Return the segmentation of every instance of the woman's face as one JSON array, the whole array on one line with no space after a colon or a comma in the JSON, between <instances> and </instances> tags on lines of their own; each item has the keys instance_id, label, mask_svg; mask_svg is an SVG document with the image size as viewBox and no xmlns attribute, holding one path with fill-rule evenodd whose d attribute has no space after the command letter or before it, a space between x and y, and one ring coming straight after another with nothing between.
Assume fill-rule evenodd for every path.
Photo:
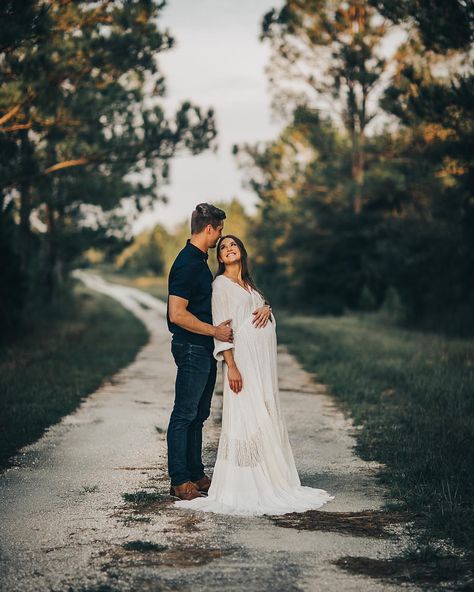
<instances>
[{"instance_id":1,"label":"woman's face","mask_svg":"<svg viewBox=\"0 0 474 592\"><path fill-rule=\"evenodd\" d=\"M226 265L231 264L237 262L241 260L241 252L236 242L231 238L227 237L222 240L219 246L218 260Z\"/></svg>"}]
</instances>

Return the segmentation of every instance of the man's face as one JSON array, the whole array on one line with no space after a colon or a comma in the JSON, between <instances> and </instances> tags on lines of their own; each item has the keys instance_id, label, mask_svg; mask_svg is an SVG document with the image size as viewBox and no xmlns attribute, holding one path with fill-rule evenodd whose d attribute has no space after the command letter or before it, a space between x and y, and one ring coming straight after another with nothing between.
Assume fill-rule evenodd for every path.
<instances>
[{"instance_id":1,"label":"man's face","mask_svg":"<svg viewBox=\"0 0 474 592\"><path fill-rule=\"evenodd\" d=\"M215 248L217 243L222 234L224 224L222 222L217 228L213 228L212 225L209 225L209 247L211 248Z\"/></svg>"}]
</instances>

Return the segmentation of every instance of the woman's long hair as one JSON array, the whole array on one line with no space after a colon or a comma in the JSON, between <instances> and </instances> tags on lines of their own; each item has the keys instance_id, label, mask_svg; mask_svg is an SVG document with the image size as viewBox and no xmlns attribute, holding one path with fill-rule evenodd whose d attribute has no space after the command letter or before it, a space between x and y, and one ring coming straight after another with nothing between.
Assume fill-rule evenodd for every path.
<instances>
[{"instance_id":1,"label":"woman's long hair","mask_svg":"<svg viewBox=\"0 0 474 592\"><path fill-rule=\"evenodd\" d=\"M241 275L245 284L249 286L262 296L262 297L267 305L268 301L263 293L256 285L249 271L248 262L248 255L245 247L242 241L234 235L228 234L220 238L217 244L216 251L217 249L218 269L215 275L217 277L225 272L225 264L219 260L220 246L224 239L232 239L237 245L241 254L241 258L240 262L241 266Z\"/></svg>"}]
</instances>

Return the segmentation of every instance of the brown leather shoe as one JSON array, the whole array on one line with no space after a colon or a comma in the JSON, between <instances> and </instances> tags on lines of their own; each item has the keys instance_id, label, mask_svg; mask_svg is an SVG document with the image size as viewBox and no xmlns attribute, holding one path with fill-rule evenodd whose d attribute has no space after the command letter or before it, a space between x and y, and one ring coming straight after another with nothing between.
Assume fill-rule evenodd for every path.
<instances>
[{"instance_id":1,"label":"brown leather shoe","mask_svg":"<svg viewBox=\"0 0 474 592\"><path fill-rule=\"evenodd\" d=\"M180 499L189 501L198 497L203 497L203 494L196 488L195 484L189 481L182 484L175 486L170 486L170 495L176 497Z\"/></svg>"},{"instance_id":2,"label":"brown leather shoe","mask_svg":"<svg viewBox=\"0 0 474 592\"><path fill-rule=\"evenodd\" d=\"M192 482L199 491L207 494L210 487L212 480L206 475L205 474L202 478L195 482Z\"/></svg>"}]
</instances>

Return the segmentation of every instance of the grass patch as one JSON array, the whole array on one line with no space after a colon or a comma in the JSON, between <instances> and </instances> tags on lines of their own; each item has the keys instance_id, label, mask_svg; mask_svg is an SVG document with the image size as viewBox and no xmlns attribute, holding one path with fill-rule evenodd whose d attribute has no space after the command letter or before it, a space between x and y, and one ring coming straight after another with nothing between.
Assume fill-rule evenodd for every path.
<instances>
[{"instance_id":1,"label":"grass patch","mask_svg":"<svg viewBox=\"0 0 474 592\"><path fill-rule=\"evenodd\" d=\"M132 516L126 516L122 518L122 522L127 526L133 526L137 524L138 523L149 523L151 522L151 518L146 516L134 515L130 515Z\"/></svg>"},{"instance_id":2,"label":"grass patch","mask_svg":"<svg viewBox=\"0 0 474 592\"><path fill-rule=\"evenodd\" d=\"M406 512L387 512L372 510L357 512L332 512L312 510L301 513L291 513L269 517L276 526L301 530L314 530L330 532L335 532L352 536L383 538L389 538L394 535L386 528L396 524L412 521L414 516Z\"/></svg>"},{"instance_id":3,"label":"grass patch","mask_svg":"<svg viewBox=\"0 0 474 592\"><path fill-rule=\"evenodd\" d=\"M139 540L135 540L124 543L122 546L125 550L141 552L162 552L167 550L169 548L165 545L157 544L149 541Z\"/></svg>"},{"instance_id":4,"label":"grass patch","mask_svg":"<svg viewBox=\"0 0 474 592\"><path fill-rule=\"evenodd\" d=\"M450 537L455 543L473 551L474 543L474 489L471 484L474 466L474 341L447 338L431 334L405 330L384 324L370 316L318 317L309 316L291 317L281 315L279 319L279 338L309 371L317 373L318 379L329 386L331 392L351 414L356 425L361 427L357 434L358 453L365 459L379 461L386 465L380 476L390 489L392 497L402 502L401 507L419 516L419 523L426 527L424 536Z\"/></svg>"},{"instance_id":5,"label":"grass patch","mask_svg":"<svg viewBox=\"0 0 474 592\"><path fill-rule=\"evenodd\" d=\"M338 567L352 574L367 576L385 581L394 584L416 584L431 591L435 590L448 590L465 591L472 590L472 585L474 581L474 567L469 557L449 554L439 549L428 546L427 547L412 549L403 555L392 558L372 558L356 556L344 556L332 562Z\"/></svg>"},{"instance_id":6,"label":"grass patch","mask_svg":"<svg viewBox=\"0 0 474 592\"><path fill-rule=\"evenodd\" d=\"M90 493L94 493L98 491L99 489L100 488L96 485L92 485L94 486L83 486L81 490L79 492L80 494L85 495Z\"/></svg>"},{"instance_id":7,"label":"grass patch","mask_svg":"<svg viewBox=\"0 0 474 592\"><path fill-rule=\"evenodd\" d=\"M119 592L117 588L109 584L105 583L103 584L98 584L97 586L91 585L93 586L87 586L74 589L70 587L68 588L68 592Z\"/></svg>"},{"instance_id":8,"label":"grass patch","mask_svg":"<svg viewBox=\"0 0 474 592\"><path fill-rule=\"evenodd\" d=\"M23 446L38 439L46 428L57 422L65 415L73 411L87 395L95 391L104 381L133 360L138 350L147 342L148 336L145 326L113 299L89 290L79 282L74 282L73 296L53 317L37 321L28 333L0 349L0 467L8 467L8 459Z\"/></svg>"},{"instance_id":9,"label":"grass patch","mask_svg":"<svg viewBox=\"0 0 474 592\"><path fill-rule=\"evenodd\" d=\"M116 577L117 568L126 569L137 567L155 568L163 566L177 568L189 568L203 566L230 553L229 551L218 549L204 549L197 546L193 540L191 545L181 545L176 548L171 548L146 541L137 540L125 543L112 550L106 563L101 567L101 571L106 573L110 571L111 577Z\"/></svg>"},{"instance_id":10,"label":"grass patch","mask_svg":"<svg viewBox=\"0 0 474 592\"><path fill-rule=\"evenodd\" d=\"M158 514L160 513L173 503L173 499L167 494L156 492L150 492L143 490L131 493L122 493L122 499L130 505L129 510L133 513L142 515L145 514Z\"/></svg>"},{"instance_id":11,"label":"grass patch","mask_svg":"<svg viewBox=\"0 0 474 592\"><path fill-rule=\"evenodd\" d=\"M153 492L148 492L143 490L138 492L130 493L123 493L122 497L126 502L131 503L137 505L147 505L154 502L158 502L169 499L169 495L162 494Z\"/></svg>"}]
</instances>

